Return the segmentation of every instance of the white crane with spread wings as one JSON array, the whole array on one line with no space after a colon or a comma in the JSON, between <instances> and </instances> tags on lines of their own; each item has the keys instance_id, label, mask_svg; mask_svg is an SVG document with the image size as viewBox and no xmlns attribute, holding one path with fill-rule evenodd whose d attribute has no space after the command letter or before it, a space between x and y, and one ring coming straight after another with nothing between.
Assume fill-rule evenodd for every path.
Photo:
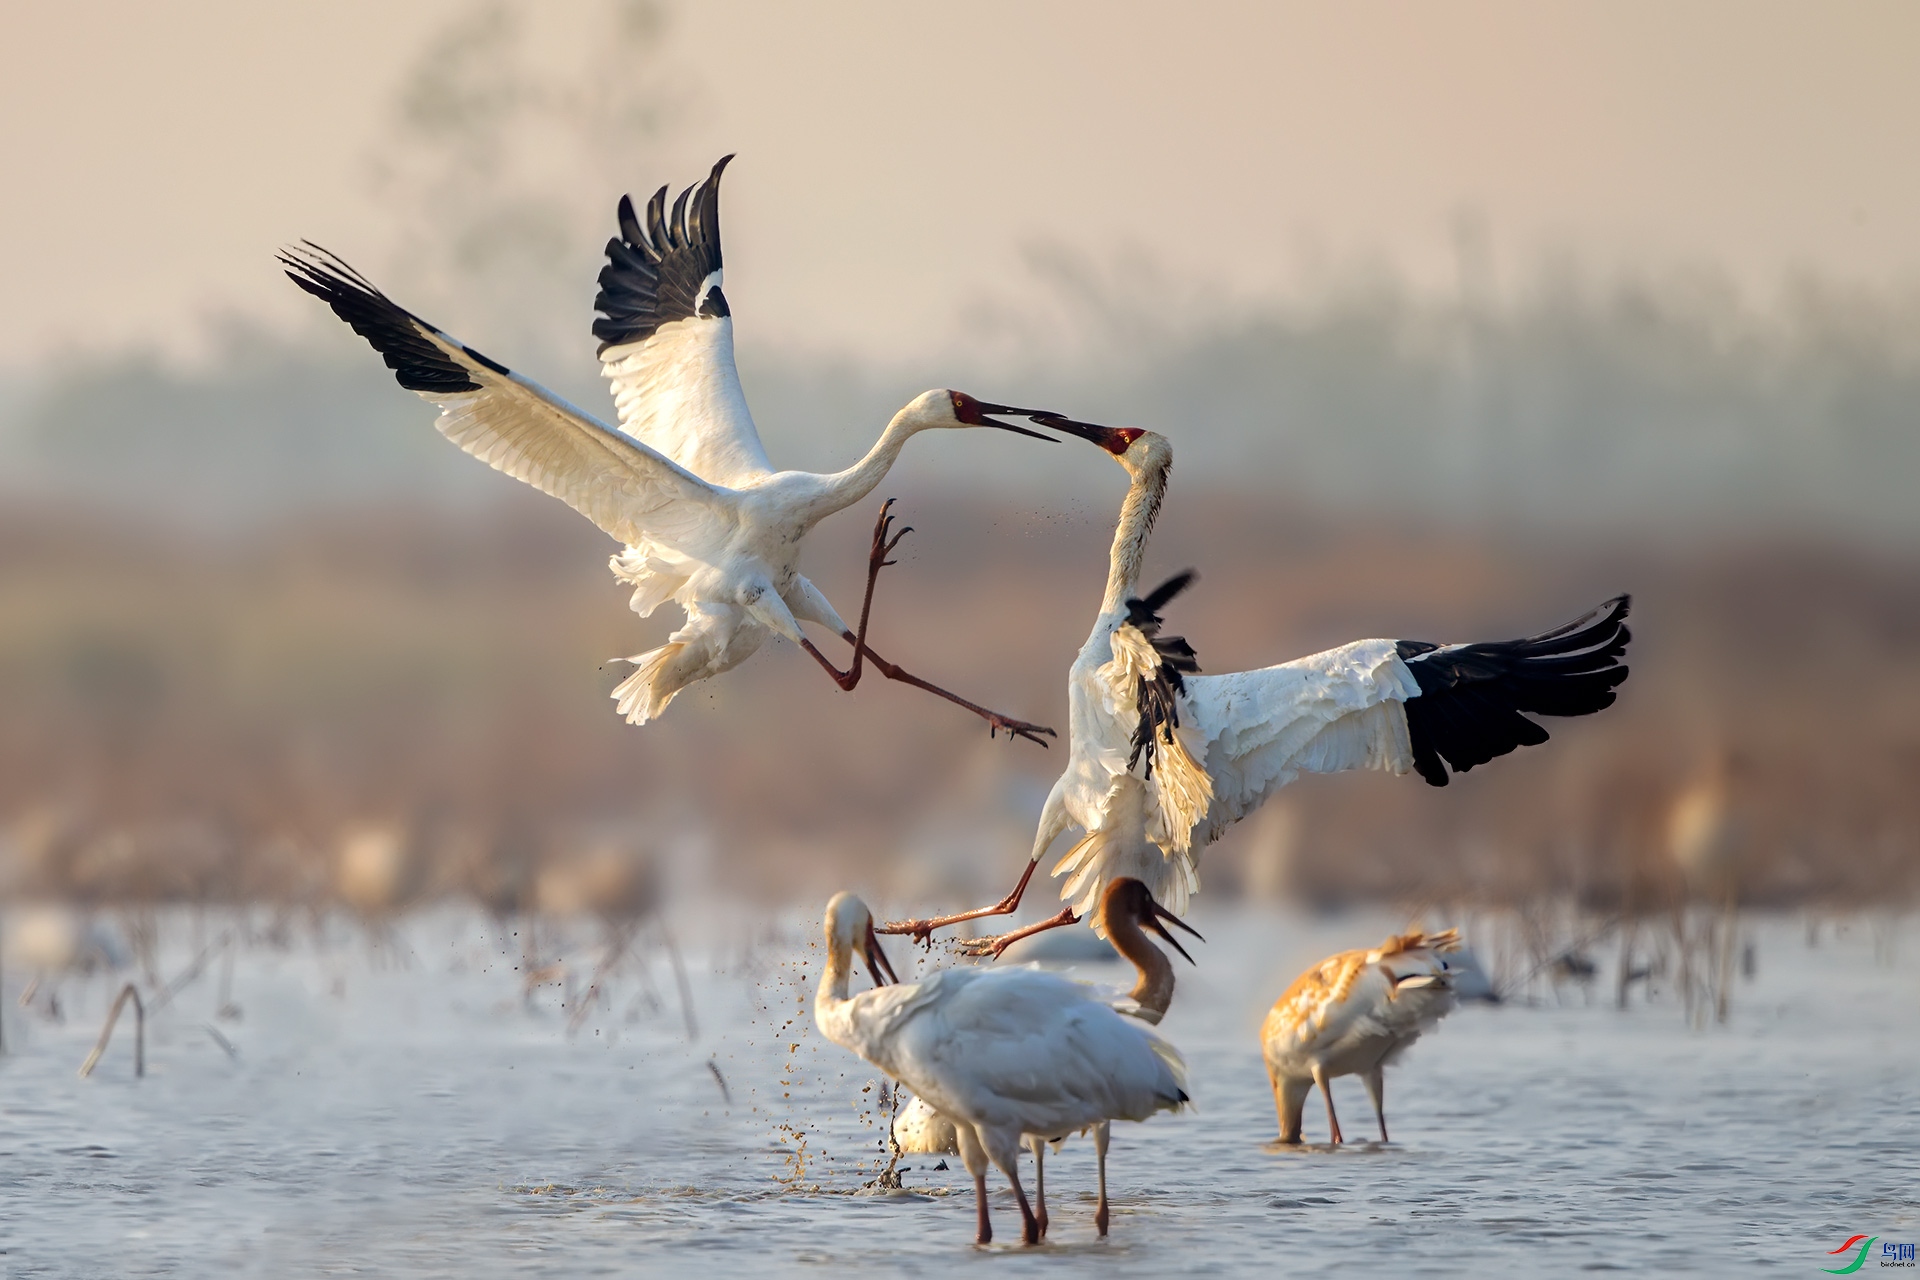
<instances>
[{"instance_id":1,"label":"white crane with spread wings","mask_svg":"<svg viewBox=\"0 0 1920 1280\"><path fill-rule=\"evenodd\" d=\"M796 569L801 540L818 521L861 500L881 482L910 436L931 428L990 427L1053 440L990 415L1036 416L1043 412L983 402L956 390L927 391L898 412L864 459L835 474L772 470L745 402L735 368L731 316L724 293L717 193L728 156L667 210L665 186L649 201L644 226L626 196L618 207L620 235L609 241L593 329L618 411L619 427L609 426L400 307L340 259L309 243L280 255L293 283L324 301L382 355L401 385L439 407L438 431L474 457L567 503L624 546L609 562L617 579L633 588L631 606L643 618L667 600L681 605L687 621L660 647L628 659L637 669L613 691L620 712L635 725L656 718L687 685L736 667L776 634L802 647L848 691L870 661L886 676L932 692L987 718L991 729L1040 741L1054 731L989 711L888 663L864 643L875 578L900 538L884 506L876 526L859 629L850 629L822 592ZM855 647L848 670L836 669L801 631L806 622L828 627Z\"/></svg>"},{"instance_id":2,"label":"white crane with spread wings","mask_svg":"<svg viewBox=\"0 0 1920 1280\"><path fill-rule=\"evenodd\" d=\"M1560 628L1524 640L1451 645L1373 638L1259 670L1201 677L1194 651L1183 638L1160 635L1160 610L1193 580L1182 572L1143 597L1136 595L1145 549L1165 493L1173 453L1165 437L1136 428L1108 428L1042 415L1035 422L1091 440L1108 450L1133 479L1114 534L1107 587L1095 625L1069 672L1070 757L1045 802L1026 870L1012 893L993 906L949 916L893 922L881 930L926 939L937 927L1015 911L1038 862L1056 837L1077 826L1085 834L1054 868L1070 906L1043 923L997 937L968 940L963 949L999 956L1012 941L1043 929L1074 923L1091 912L1109 883L1124 875L1140 879L1160 905L1182 915L1198 885L1198 850L1302 774L1367 769L1418 773L1433 786L1447 786L1449 767L1461 772L1550 735L1527 715L1580 716L1609 707L1629 669L1619 662L1630 638L1625 595Z\"/></svg>"}]
</instances>

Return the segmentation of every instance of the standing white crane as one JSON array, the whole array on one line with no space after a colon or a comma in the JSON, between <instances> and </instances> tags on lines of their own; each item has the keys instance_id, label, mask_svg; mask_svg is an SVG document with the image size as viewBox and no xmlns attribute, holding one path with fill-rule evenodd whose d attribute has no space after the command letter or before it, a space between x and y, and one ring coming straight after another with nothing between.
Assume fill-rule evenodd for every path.
<instances>
[{"instance_id":1,"label":"standing white crane","mask_svg":"<svg viewBox=\"0 0 1920 1280\"><path fill-rule=\"evenodd\" d=\"M961 944L969 953L998 955L1020 937L1080 920L1117 876L1140 878L1160 904L1181 915L1198 886L1198 850L1300 775L1365 768L1418 773L1433 786L1519 746L1546 742L1549 732L1521 713L1576 717L1609 707L1629 670L1618 662L1628 644L1628 596L1619 596L1572 623L1525 640L1441 646L1422 641L1370 639L1260 670L1199 677L1194 651L1183 638L1160 635L1160 610L1193 580L1189 570L1142 597L1135 596L1146 546L1165 493L1173 453L1165 437L1136 428L1105 428L1041 415L1036 422L1100 443L1133 478L1118 521L1100 614L1069 672L1070 758L1044 804L1028 865L1014 889L996 905L954 915L889 923L883 931L927 939L935 928L1016 910L1036 866L1056 837L1077 826L1086 834L1052 870L1069 876L1060 895L1071 905L1039 925Z\"/></svg>"},{"instance_id":2,"label":"standing white crane","mask_svg":"<svg viewBox=\"0 0 1920 1280\"><path fill-rule=\"evenodd\" d=\"M1119 1012L1157 1026L1170 1006L1176 977L1170 962L1145 934L1150 929L1192 964L1192 958L1165 928L1164 920L1199 938L1198 932L1154 902L1144 883L1123 877L1109 885L1100 908L1101 926L1116 951L1135 966L1137 981L1126 994L1110 993L1107 1002ZM957 1129L951 1119L937 1111L925 1098L917 1095L892 1123L892 1135L902 1153L956 1154L960 1148ZM1046 1145L1060 1146L1069 1134L1027 1133L1024 1137L1035 1158L1034 1214L1043 1239L1049 1226L1044 1187L1044 1164ZM1110 1218L1106 1178L1106 1161L1110 1138L1110 1121L1102 1120L1091 1126L1097 1156L1098 1194L1095 1221L1098 1236L1107 1236Z\"/></svg>"},{"instance_id":3,"label":"standing white crane","mask_svg":"<svg viewBox=\"0 0 1920 1280\"><path fill-rule=\"evenodd\" d=\"M1302 973L1273 1005L1261 1030L1262 1051L1275 1097L1282 1143L1300 1143L1304 1100L1311 1086L1318 1084L1326 1103L1332 1144L1344 1141L1333 1103L1329 1080L1340 1075L1357 1074L1363 1078L1375 1110L1381 1143L1389 1141L1384 1115L1384 1069L1455 1006L1452 974L1444 955L1460 949L1456 929L1430 934L1417 931L1389 938L1378 948L1337 953Z\"/></svg>"},{"instance_id":4,"label":"standing white crane","mask_svg":"<svg viewBox=\"0 0 1920 1280\"><path fill-rule=\"evenodd\" d=\"M1009 1178L1021 1211L1025 1243L1038 1243L1041 1229L1018 1176L1018 1153L1024 1135L1062 1136L1115 1119L1141 1120L1187 1104L1184 1064L1174 1047L1083 984L1032 968L942 970L919 982L879 987L884 960L867 906L845 891L829 902L824 923L829 955L816 989L815 1019L822 1034L904 1083L934 1111L953 1122L959 1155L975 1183L978 1242L992 1241L984 1178L989 1159ZM863 948L877 988L849 997L851 959L856 944Z\"/></svg>"},{"instance_id":5,"label":"standing white crane","mask_svg":"<svg viewBox=\"0 0 1920 1280\"><path fill-rule=\"evenodd\" d=\"M886 662L865 643L875 578L906 529L893 534L886 506L877 520L858 632L849 628L822 592L796 570L801 539L817 522L865 498L885 476L910 436L934 428L993 427L1049 441L1053 439L989 415L1035 416L1041 412L980 401L956 390L927 391L898 412L863 460L835 474L772 470L746 405L735 368L731 316L724 294L717 191L729 155L667 210L665 186L648 203L644 228L627 196L618 204L620 235L609 241L593 329L617 407L620 427L611 427L400 307L340 259L308 242L279 256L294 284L324 301L381 354L401 385L441 408L436 429L468 454L570 505L625 547L609 561L617 580L634 587L630 606L643 618L668 599L682 606L687 621L659 648L625 659L637 669L612 692L620 713L636 725L658 717L681 689L739 665L776 634L807 651L845 691L855 687L868 660L886 676L947 698L988 720L991 729L1039 741L1054 731L985 709ZM836 669L800 630L807 621L829 628L855 647L849 669Z\"/></svg>"}]
</instances>

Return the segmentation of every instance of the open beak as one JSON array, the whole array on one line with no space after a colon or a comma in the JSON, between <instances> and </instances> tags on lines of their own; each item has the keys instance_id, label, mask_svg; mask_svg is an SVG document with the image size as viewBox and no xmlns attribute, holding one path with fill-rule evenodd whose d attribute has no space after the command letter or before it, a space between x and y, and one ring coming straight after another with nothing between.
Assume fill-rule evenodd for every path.
<instances>
[{"instance_id":1,"label":"open beak","mask_svg":"<svg viewBox=\"0 0 1920 1280\"><path fill-rule=\"evenodd\" d=\"M1036 420L1042 418L1058 418L1051 411L1026 409L977 401L981 415L997 415L1023 417ZM989 416L983 416L981 425L987 425L1048 442L1058 442L1055 438L1023 427L995 420Z\"/></svg>"},{"instance_id":2,"label":"open beak","mask_svg":"<svg viewBox=\"0 0 1920 1280\"><path fill-rule=\"evenodd\" d=\"M1113 428L1075 421L1047 411L1037 411L1026 415L1038 425L1077 436L1092 442L1116 456L1122 455L1145 432L1139 428Z\"/></svg>"},{"instance_id":3,"label":"open beak","mask_svg":"<svg viewBox=\"0 0 1920 1280\"><path fill-rule=\"evenodd\" d=\"M897 985L899 980L880 945L871 921L869 921L864 945L865 961L876 988L892 984ZM884 981L882 975L883 971L885 975Z\"/></svg>"},{"instance_id":4,"label":"open beak","mask_svg":"<svg viewBox=\"0 0 1920 1280\"><path fill-rule=\"evenodd\" d=\"M1178 917L1161 906L1149 896L1147 913L1143 924L1164 940L1192 964L1196 963L1176 939L1169 933L1161 922L1167 921L1203 942L1204 937Z\"/></svg>"}]
</instances>

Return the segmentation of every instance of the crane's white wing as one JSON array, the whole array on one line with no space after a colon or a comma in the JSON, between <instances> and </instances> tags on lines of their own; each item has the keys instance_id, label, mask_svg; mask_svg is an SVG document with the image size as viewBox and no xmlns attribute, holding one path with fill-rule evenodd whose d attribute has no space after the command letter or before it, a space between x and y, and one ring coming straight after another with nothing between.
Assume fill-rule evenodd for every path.
<instances>
[{"instance_id":1,"label":"crane's white wing","mask_svg":"<svg viewBox=\"0 0 1920 1280\"><path fill-rule=\"evenodd\" d=\"M1421 692L1392 640L1371 638L1269 668L1215 676L1188 676L1185 703L1192 724L1205 738L1204 764L1214 783L1213 802L1199 828L1197 844L1209 842L1301 773L1327 773L1366 768L1405 773L1413 764L1403 703Z\"/></svg>"},{"instance_id":2,"label":"crane's white wing","mask_svg":"<svg viewBox=\"0 0 1920 1280\"><path fill-rule=\"evenodd\" d=\"M309 246L308 250L281 256L291 280L324 301L383 356L401 384L442 409L436 428L465 451L501 471L563 501L627 546L656 543L696 556L709 555L721 546L734 525L733 495L592 418L545 389L462 344L397 305L337 258Z\"/></svg>"},{"instance_id":3,"label":"crane's white wing","mask_svg":"<svg viewBox=\"0 0 1920 1280\"><path fill-rule=\"evenodd\" d=\"M1191 719L1207 740L1204 763L1214 782L1214 800L1203 823L1202 842L1210 841L1298 775L1368 768L1403 773L1416 769L1430 785L1447 786L1449 768L1460 773L1524 746L1547 742L1549 731L1528 716L1582 717L1610 707L1629 670L1621 661L1632 635L1625 624L1631 599L1623 594L1563 626L1525 639L1441 646L1422 641L1364 640L1264 670L1186 680Z\"/></svg>"},{"instance_id":4,"label":"crane's white wing","mask_svg":"<svg viewBox=\"0 0 1920 1280\"><path fill-rule=\"evenodd\" d=\"M618 209L620 235L609 241L595 306L602 314L592 328L601 341L600 356L614 395L622 429L700 477L737 488L772 472L742 392L735 367L730 312L722 287L723 269L718 208L719 182L730 156L720 159L703 185L685 190L667 213L664 186L650 199L643 227L630 198L623 196Z\"/></svg>"},{"instance_id":5,"label":"crane's white wing","mask_svg":"<svg viewBox=\"0 0 1920 1280\"><path fill-rule=\"evenodd\" d=\"M1103 1118L1139 1119L1185 1104L1184 1065L1173 1047L1135 1020L1120 1015L1085 986L1037 969L980 970L972 980L946 985L943 997L925 1004L890 1037L894 1071L938 1112L977 1123L1050 1136L1069 1133Z\"/></svg>"}]
</instances>

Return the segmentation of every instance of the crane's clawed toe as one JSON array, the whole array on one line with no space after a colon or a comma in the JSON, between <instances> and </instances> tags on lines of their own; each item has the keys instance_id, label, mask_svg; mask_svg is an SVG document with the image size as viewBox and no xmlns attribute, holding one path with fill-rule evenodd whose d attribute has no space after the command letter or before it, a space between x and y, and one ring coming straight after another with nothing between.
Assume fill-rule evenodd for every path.
<instances>
[{"instance_id":1,"label":"crane's clawed toe","mask_svg":"<svg viewBox=\"0 0 1920 1280\"><path fill-rule=\"evenodd\" d=\"M1011 719L997 714L988 715L991 737L997 736L998 731L1006 731L1010 742L1017 737L1025 738L1045 748L1049 745L1039 735L1057 738L1057 733L1054 729L1040 725Z\"/></svg>"},{"instance_id":2,"label":"crane's clawed toe","mask_svg":"<svg viewBox=\"0 0 1920 1280\"><path fill-rule=\"evenodd\" d=\"M910 935L912 942L924 945L930 953L933 932L939 925L930 919L910 919L901 921L895 921L876 926L876 933L884 935Z\"/></svg>"},{"instance_id":3,"label":"crane's clawed toe","mask_svg":"<svg viewBox=\"0 0 1920 1280\"><path fill-rule=\"evenodd\" d=\"M1015 939L1005 935L999 935L968 939L955 940L955 949L957 954L972 958L999 959Z\"/></svg>"}]
</instances>

